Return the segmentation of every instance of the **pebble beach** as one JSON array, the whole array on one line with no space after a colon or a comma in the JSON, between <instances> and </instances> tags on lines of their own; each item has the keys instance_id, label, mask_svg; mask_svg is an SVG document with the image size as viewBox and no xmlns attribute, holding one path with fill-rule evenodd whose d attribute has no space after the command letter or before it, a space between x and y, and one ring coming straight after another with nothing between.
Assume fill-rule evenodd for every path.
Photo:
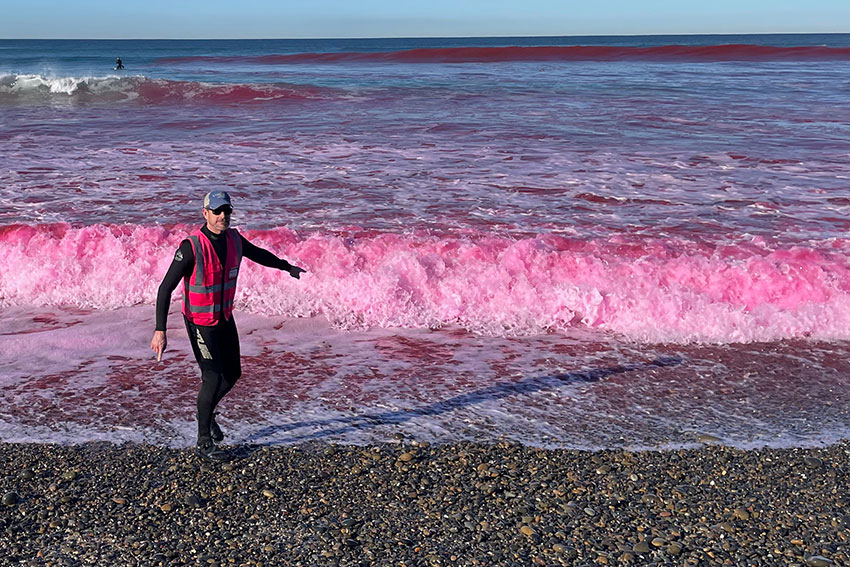
<instances>
[{"instance_id":1,"label":"pebble beach","mask_svg":"<svg viewBox=\"0 0 850 567\"><path fill-rule=\"evenodd\" d=\"M373 446L308 445L271 447L249 446L231 448L231 459L220 464L201 460L191 450L129 444L0 444L2 506L0 510L0 565L87 566L212 566L462 566L649 565L811 566L850 565L850 493L850 443L845 441L828 447L744 450L713 444L694 449L643 452L540 449L513 443L432 445L404 440Z\"/></svg>"}]
</instances>

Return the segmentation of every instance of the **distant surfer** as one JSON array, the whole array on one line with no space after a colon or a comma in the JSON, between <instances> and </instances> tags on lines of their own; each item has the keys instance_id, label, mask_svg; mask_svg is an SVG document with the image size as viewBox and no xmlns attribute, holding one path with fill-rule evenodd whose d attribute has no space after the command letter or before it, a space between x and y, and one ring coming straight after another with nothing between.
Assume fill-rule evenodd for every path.
<instances>
[{"instance_id":1,"label":"distant surfer","mask_svg":"<svg viewBox=\"0 0 850 567\"><path fill-rule=\"evenodd\" d=\"M124 68L122 61L120 57L119 56L116 60L115 70L123 70Z\"/></svg>"},{"instance_id":2,"label":"distant surfer","mask_svg":"<svg viewBox=\"0 0 850 567\"><path fill-rule=\"evenodd\" d=\"M214 411L220 401L233 387L241 375L240 350L237 329L232 315L237 278L243 256L261 265L288 272L291 277L298 279L305 270L277 257L273 253L252 244L234 229L229 228L232 211L231 199L227 192L219 190L208 193L204 198L203 213L206 223L182 241L159 288L156 306L156 328L150 346L160 360L167 347L166 322L172 293L182 279L184 289L182 311L193 352L200 368L202 381L197 400L198 437L195 451L203 458L222 461L228 455L216 446L225 436L216 422Z\"/></svg>"}]
</instances>

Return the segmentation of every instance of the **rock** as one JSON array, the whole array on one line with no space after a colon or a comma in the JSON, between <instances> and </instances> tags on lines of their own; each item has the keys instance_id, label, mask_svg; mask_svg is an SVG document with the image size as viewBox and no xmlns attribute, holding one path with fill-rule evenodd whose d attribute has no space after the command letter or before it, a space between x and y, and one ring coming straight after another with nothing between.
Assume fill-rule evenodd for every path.
<instances>
[{"instance_id":1,"label":"rock","mask_svg":"<svg viewBox=\"0 0 850 567\"><path fill-rule=\"evenodd\" d=\"M122 506L127 504L127 499L119 497L114 497L112 500L115 504L122 505Z\"/></svg>"},{"instance_id":2,"label":"rock","mask_svg":"<svg viewBox=\"0 0 850 567\"><path fill-rule=\"evenodd\" d=\"M632 549L636 553L645 554L650 552L650 547L645 541L641 541L634 545Z\"/></svg>"},{"instance_id":3,"label":"rock","mask_svg":"<svg viewBox=\"0 0 850 567\"><path fill-rule=\"evenodd\" d=\"M185 496L184 502L187 506L192 507L199 508L203 506L202 500L195 494L190 493Z\"/></svg>"},{"instance_id":4,"label":"rock","mask_svg":"<svg viewBox=\"0 0 850 567\"><path fill-rule=\"evenodd\" d=\"M262 489L262 493L265 497L270 499L275 497L275 496L274 492L268 489L264 489L263 491Z\"/></svg>"},{"instance_id":5,"label":"rock","mask_svg":"<svg viewBox=\"0 0 850 567\"><path fill-rule=\"evenodd\" d=\"M4 494L2 498L2 504L8 506L13 506L19 503L19 497L17 493L13 491L11 491Z\"/></svg>"},{"instance_id":6,"label":"rock","mask_svg":"<svg viewBox=\"0 0 850 567\"><path fill-rule=\"evenodd\" d=\"M398 460L402 462L408 462L412 461L414 457L413 453L409 452L405 452L399 456Z\"/></svg>"},{"instance_id":7,"label":"rock","mask_svg":"<svg viewBox=\"0 0 850 567\"><path fill-rule=\"evenodd\" d=\"M809 456L804 459L804 462L807 467L812 469L819 468L823 466L823 462L820 458Z\"/></svg>"},{"instance_id":8,"label":"rock","mask_svg":"<svg viewBox=\"0 0 850 567\"><path fill-rule=\"evenodd\" d=\"M528 526L525 525L520 528L520 532L524 535L528 537L532 537L536 535L536 531L532 528Z\"/></svg>"},{"instance_id":9,"label":"rock","mask_svg":"<svg viewBox=\"0 0 850 567\"><path fill-rule=\"evenodd\" d=\"M697 436L696 441L700 443L709 444L722 444L722 439L713 435L707 434L702 434Z\"/></svg>"},{"instance_id":10,"label":"rock","mask_svg":"<svg viewBox=\"0 0 850 567\"><path fill-rule=\"evenodd\" d=\"M662 547L666 545L667 545L667 541L665 539L658 537L652 539L651 544L655 547Z\"/></svg>"},{"instance_id":11,"label":"rock","mask_svg":"<svg viewBox=\"0 0 850 567\"><path fill-rule=\"evenodd\" d=\"M667 548L667 553L673 556L677 556L681 554L683 547L680 543L676 542L672 542Z\"/></svg>"},{"instance_id":12,"label":"rock","mask_svg":"<svg viewBox=\"0 0 850 567\"><path fill-rule=\"evenodd\" d=\"M741 520L745 520L743 521L749 520L750 516L749 512L746 509L738 507L733 512L735 518Z\"/></svg>"},{"instance_id":13,"label":"rock","mask_svg":"<svg viewBox=\"0 0 850 567\"><path fill-rule=\"evenodd\" d=\"M161 511L166 512L171 512L173 509L173 504L169 503L165 503L160 506Z\"/></svg>"},{"instance_id":14,"label":"rock","mask_svg":"<svg viewBox=\"0 0 850 567\"><path fill-rule=\"evenodd\" d=\"M62 474L62 478L65 480L69 481L73 481L76 479L77 475L76 471L71 470L67 470Z\"/></svg>"},{"instance_id":15,"label":"rock","mask_svg":"<svg viewBox=\"0 0 850 567\"><path fill-rule=\"evenodd\" d=\"M641 498L642 502L649 505L657 505L661 503L661 499L657 496L652 494L644 494Z\"/></svg>"},{"instance_id":16,"label":"rock","mask_svg":"<svg viewBox=\"0 0 850 567\"><path fill-rule=\"evenodd\" d=\"M828 567L834 565L833 561L825 557L817 555L818 556L812 556L806 559L806 564L811 567Z\"/></svg>"}]
</instances>

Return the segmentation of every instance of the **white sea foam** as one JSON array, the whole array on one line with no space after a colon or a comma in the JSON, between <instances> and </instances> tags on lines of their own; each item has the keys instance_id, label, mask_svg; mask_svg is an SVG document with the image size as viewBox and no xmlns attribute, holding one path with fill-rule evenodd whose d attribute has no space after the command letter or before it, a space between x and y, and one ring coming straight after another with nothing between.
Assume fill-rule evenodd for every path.
<instances>
[{"instance_id":1,"label":"white sea foam","mask_svg":"<svg viewBox=\"0 0 850 567\"><path fill-rule=\"evenodd\" d=\"M180 81L146 77L141 75L71 76L56 76L29 74L8 74L0 76L0 102L32 102L57 101L111 102L137 100L147 104L155 104L181 102L194 102L220 104L233 104L239 102L263 102L310 98L320 98L332 92L328 89L319 89L307 86L278 83L270 84L222 84L192 81Z\"/></svg>"},{"instance_id":2,"label":"white sea foam","mask_svg":"<svg viewBox=\"0 0 850 567\"><path fill-rule=\"evenodd\" d=\"M51 77L36 75L5 74L0 77L0 94L15 94L20 95L49 93L54 94L74 95L82 92L95 93L109 91L121 91L131 87L138 82L141 77L134 77L130 78L114 76L92 77Z\"/></svg>"}]
</instances>

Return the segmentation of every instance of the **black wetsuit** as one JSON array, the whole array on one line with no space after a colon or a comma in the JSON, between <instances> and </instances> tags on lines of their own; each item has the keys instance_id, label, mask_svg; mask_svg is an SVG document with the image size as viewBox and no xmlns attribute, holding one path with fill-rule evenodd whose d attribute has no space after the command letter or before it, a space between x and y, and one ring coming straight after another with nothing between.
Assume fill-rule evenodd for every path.
<instances>
[{"instance_id":1,"label":"black wetsuit","mask_svg":"<svg viewBox=\"0 0 850 567\"><path fill-rule=\"evenodd\" d=\"M199 442L210 438L210 423L215 409L219 402L233 387L241 374L240 352L238 334L233 316L226 321L223 316L217 325L211 326L194 325L184 315L184 320L195 357L201 369L202 382L197 401ZM172 293L184 277L189 277L195 269L194 249L186 238L181 244L159 288L156 309L156 331L165 331L169 307ZM292 268L291 264L268 251L253 245L240 234L243 257L265 266L287 271ZM200 229L209 239L223 267L227 253L226 238L222 235L214 234L205 226Z\"/></svg>"}]
</instances>

